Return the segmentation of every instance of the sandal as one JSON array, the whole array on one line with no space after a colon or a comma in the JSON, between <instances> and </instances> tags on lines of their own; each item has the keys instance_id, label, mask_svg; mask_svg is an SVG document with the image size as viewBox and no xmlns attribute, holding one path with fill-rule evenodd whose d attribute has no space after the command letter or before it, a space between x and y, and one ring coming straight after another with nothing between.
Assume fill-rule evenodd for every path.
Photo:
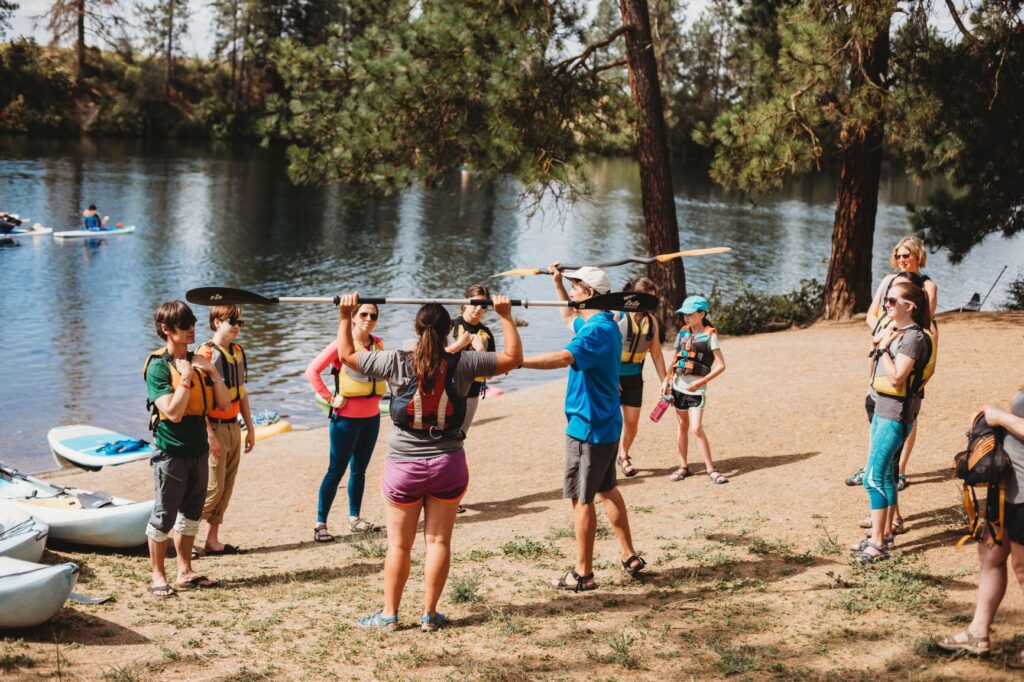
<instances>
[{"instance_id":1,"label":"sandal","mask_svg":"<svg viewBox=\"0 0 1024 682\"><path fill-rule=\"evenodd\" d=\"M429 611L421 615L421 630L425 632L436 632L441 626L446 624L448 620L445 615L439 612L435 612L431 616Z\"/></svg>"},{"instance_id":2,"label":"sandal","mask_svg":"<svg viewBox=\"0 0 1024 682\"><path fill-rule=\"evenodd\" d=\"M1018 651L1006 659L1006 666L1009 668L1019 669L1024 668L1024 649Z\"/></svg>"},{"instance_id":3,"label":"sandal","mask_svg":"<svg viewBox=\"0 0 1024 682\"><path fill-rule=\"evenodd\" d=\"M190 579L182 581L177 581L176 586L179 590L206 589L218 587L219 586L219 582L201 575L196 575Z\"/></svg>"},{"instance_id":4,"label":"sandal","mask_svg":"<svg viewBox=\"0 0 1024 682\"><path fill-rule=\"evenodd\" d=\"M314 541L320 543L331 542L335 541L335 537L328 531L326 525L314 527Z\"/></svg>"},{"instance_id":5,"label":"sandal","mask_svg":"<svg viewBox=\"0 0 1024 682\"><path fill-rule=\"evenodd\" d=\"M670 481L681 481L688 477L690 473L687 465L681 466L674 472L668 477Z\"/></svg>"},{"instance_id":6,"label":"sandal","mask_svg":"<svg viewBox=\"0 0 1024 682\"><path fill-rule=\"evenodd\" d=\"M628 455L625 459L617 458L617 463L624 476L628 477L632 477L638 474L636 469L633 465Z\"/></svg>"},{"instance_id":7,"label":"sandal","mask_svg":"<svg viewBox=\"0 0 1024 682\"><path fill-rule=\"evenodd\" d=\"M624 570L632 577L636 579L639 579L641 573L647 564L644 559L636 555L633 555L621 562Z\"/></svg>"},{"instance_id":8,"label":"sandal","mask_svg":"<svg viewBox=\"0 0 1024 682\"><path fill-rule=\"evenodd\" d=\"M898 475L898 482L896 487L898 491L902 491L909 486L907 475Z\"/></svg>"},{"instance_id":9,"label":"sandal","mask_svg":"<svg viewBox=\"0 0 1024 682\"><path fill-rule=\"evenodd\" d=\"M857 554L855 558L856 562L860 564L869 564L879 562L888 559L888 553L884 547L876 545L868 540L864 549ZM876 554L871 553L869 550L875 550Z\"/></svg>"},{"instance_id":10,"label":"sandal","mask_svg":"<svg viewBox=\"0 0 1024 682\"><path fill-rule=\"evenodd\" d=\"M978 637L971 635L966 629L953 635L949 635L937 638L935 641L936 646L944 650L954 652L963 651L975 655L987 655L990 651L990 641L989 637ZM957 638L961 636L964 637L962 641Z\"/></svg>"},{"instance_id":11,"label":"sandal","mask_svg":"<svg viewBox=\"0 0 1024 682\"><path fill-rule=\"evenodd\" d=\"M551 585L559 589L571 590L577 592L591 591L597 588L597 584L593 580L594 576L593 572L584 576L580 576L575 570L571 570L556 581L552 581Z\"/></svg>"},{"instance_id":12,"label":"sandal","mask_svg":"<svg viewBox=\"0 0 1024 682\"><path fill-rule=\"evenodd\" d=\"M209 556L232 555L241 554L242 550L238 547L230 544L224 544L223 548L219 550L204 548L203 553L204 556Z\"/></svg>"},{"instance_id":13,"label":"sandal","mask_svg":"<svg viewBox=\"0 0 1024 682\"><path fill-rule=\"evenodd\" d=\"M361 517L357 517L356 520L350 523L350 531L353 533L371 533L380 531L381 527Z\"/></svg>"},{"instance_id":14,"label":"sandal","mask_svg":"<svg viewBox=\"0 0 1024 682\"><path fill-rule=\"evenodd\" d=\"M863 468L856 473L844 480L847 486L855 486L862 485L865 472Z\"/></svg>"},{"instance_id":15,"label":"sandal","mask_svg":"<svg viewBox=\"0 0 1024 682\"><path fill-rule=\"evenodd\" d=\"M164 584L162 585L151 585L150 591L152 596L160 598L169 598L177 595L177 591L169 584Z\"/></svg>"},{"instance_id":16,"label":"sandal","mask_svg":"<svg viewBox=\"0 0 1024 682\"><path fill-rule=\"evenodd\" d=\"M869 543L869 539L865 539L850 545L850 550L854 552L861 552L865 551ZM895 547L894 536L888 536L883 538L883 545L886 551L892 551Z\"/></svg>"},{"instance_id":17,"label":"sandal","mask_svg":"<svg viewBox=\"0 0 1024 682\"><path fill-rule=\"evenodd\" d=\"M457 506L456 514L463 514L467 512L467 508L461 504Z\"/></svg>"},{"instance_id":18,"label":"sandal","mask_svg":"<svg viewBox=\"0 0 1024 682\"><path fill-rule=\"evenodd\" d=\"M358 618L357 624L360 628L371 629L380 629L390 631L397 631L399 627L397 614L385 617L382 613L382 609L379 609L372 614Z\"/></svg>"},{"instance_id":19,"label":"sandal","mask_svg":"<svg viewBox=\"0 0 1024 682\"><path fill-rule=\"evenodd\" d=\"M713 484L725 484L729 482L729 479L716 470L713 470L707 473L710 479Z\"/></svg>"}]
</instances>

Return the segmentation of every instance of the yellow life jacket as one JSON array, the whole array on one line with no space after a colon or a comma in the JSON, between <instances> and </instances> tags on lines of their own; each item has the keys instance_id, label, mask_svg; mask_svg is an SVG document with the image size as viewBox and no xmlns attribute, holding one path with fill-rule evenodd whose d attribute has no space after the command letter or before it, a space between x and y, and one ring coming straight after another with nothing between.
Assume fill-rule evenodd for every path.
<instances>
[{"instance_id":1,"label":"yellow life jacket","mask_svg":"<svg viewBox=\"0 0 1024 682\"><path fill-rule=\"evenodd\" d=\"M339 367L333 365L331 371L335 379L335 395L340 394L348 398L357 397L382 396L386 393L387 385L384 380L367 377L343 364ZM378 352L384 349L382 340L378 337L371 335L371 343L366 349L373 352Z\"/></svg>"},{"instance_id":2,"label":"yellow life jacket","mask_svg":"<svg viewBox=\"0 0 1024 682\"><path fill-rule=\"evenodd\" d=\"M641 322L637 323L632 313L625 313L624 318L620 323L620 330L624 331L624 340L620 363L627 364L643 364L646 358L653 339L654 329L651 314L643 314Z\"/></svg>"},{"instance_id":3,"label":"yellow life jacket","mask_svg":"<svg viewBox=\"0 0 1024 682\"><path fill-rule=\"evenodd\" d=\"M223 377L231 398L231 402L237 402L241 399L244 386L247 361L243 348L239 345L232 343L228 350L211 340L201 345L218 351L224 360Z\"/></svg>"},{"instance_id":4,"label":"yellow life jacket","mask_svg":"<svg viewBox=\"0 0 1024 682\"><path fill-rule=\"evenodd\" d=\"M903 401L918 394L925 384L931 377L934 371L937 357L937 344L934 333L931 329L925 330L915 325L900 331L900 337L908 329L915 329L923 333L926 341L926 352L925 359L916 358L913 369L908 377L899 386L894 386L885 374L875 374L881 353L886 352L893 357L891 348L884 351L875 351L872 372L872 387L878 394L899 399Z\"/></svg>"},{"instance_id":5,"label":"yellow life jacket","mask_svg":"<svg viewBox=\"0 0 1024 682\"><path fill-rule=\"evenodd\" d=\"M205 416L214 405L213 384L204 371L196 369L193 373L187 406L183 416ZM144 380L149 366L154 359L159 359L167 362L170 372L172 389L176 390L181 382L181 375L175 366L172 355L164 348L150 352L145 361L142 373ZM154 429L159 421L169 420L167 416L158 409L155 403L147 400L147 407L151 412L150 428ZM194 354L188 351L186 358L191 362Z\"/></svg>"}]
</instances>

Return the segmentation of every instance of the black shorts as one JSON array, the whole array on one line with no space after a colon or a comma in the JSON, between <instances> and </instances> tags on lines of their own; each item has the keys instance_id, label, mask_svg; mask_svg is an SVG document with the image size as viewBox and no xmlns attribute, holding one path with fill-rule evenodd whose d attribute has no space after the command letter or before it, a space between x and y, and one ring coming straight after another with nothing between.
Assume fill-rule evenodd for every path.
<instances>
[{"instance_id":1,"label":"black shorts","mask_svg":"<svg viewBox=\"0 0 1024 682\"><path fill-rule=\"evenodd\" d=\"M875 409L875 401L869 392L865 399L865 408L869 424L872 420L874 415Z\"/></svg>"},{"instance_id":2,"label":"black shorts","mask_svg":"<svg viewBox=\"0 0 1024 682\"><path fill-rule=\"evenodd\" d=\"M691 394L685 393L672 389L673 406L678 410L701 409L703 410L706 404L706 394Z\"/></svg>"},{"instance_id":3,"label":"black shorts","mask_svg":"<svg viewBox=\"0 0 1024 682\"><path fill-rule=\"evenodd\" d=\"M1019 544L1024 545L1024 503L1016 504L1007 502L1005 505L1005 522L1008 539L1012 542ZM998 518L995 508L993 510L995 518L993 518L986 513L987 517L994 521Z\"/></svg>"},{"instance_id":4,"label":"black shorts","mask_svg":"<svg viewBox=\"0 0 1024 682\"><path fill-rule=\"evenodd\" d=\"M623 406L634 407L638 408L642 406L643 388L644 384L642 374L627 376L620 376L620 401Z\"/></svg>"}]
</instances>

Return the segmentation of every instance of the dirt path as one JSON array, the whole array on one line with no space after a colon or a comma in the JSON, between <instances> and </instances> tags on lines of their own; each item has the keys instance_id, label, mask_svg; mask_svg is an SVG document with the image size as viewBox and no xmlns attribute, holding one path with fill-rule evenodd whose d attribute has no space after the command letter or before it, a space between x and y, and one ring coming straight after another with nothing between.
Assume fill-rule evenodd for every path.
<instances>
[{"instance_id":1,"label":"dirt path","mask_svg":"<svg viewBox=\"0 0 1024 682\"><path fill-rule=\"evenodd\" d=\"M809 329L723 340L728 371L710 389L706 426L719 468L733 480L726 486L711 486L698 457L690 457L697 475L679 484L666 479L677 462L671 414L658 425L643 419L633 456L641 475L621 481L637 546L650 561L651 576L635 583L619 569L616 541L602 524L596 554L599 590L582 596L554 592L546 582L571 565L573 553L568 503L560 499L564 379L482 403L468 445L472 483L454 537L455 562L441 607L453 626L432 637L412 629L421 611L422 546L415 549L413 572L400 615L407 629L391 636L358 631L352 623L380 605L383 539L350 539L328 546L311 543L317 490L326 463L327 429L295 432L264 442L244 460L222 537L251 550L243 556L201 559L195 566L225 583L223 588L159 602L146 597L148 566L145 556L50 550L44 561L74 560L83 567L78 590L91 595L115 594L115 602L100 606L69 605L48 625L0 640L0 678L72 677L82 679L346 679L350 678L511 680L561 678L707 679L738 675L754 678L998 678L1015 634L1024 633L1021 590L1012 582L992 636L997 654L986 660L948 659L927 646L928 636L958 627L972 608L976 563L973 548L952 550L961 530L959 486L948 477L972 408L987 400L1005 404L1021 386L1024 315L1004 313L943 318L939 367L927 391L908 489L900 497L910 532L898 538L902 556L866 571L849 567L846 545L862 536L855 523L867 510L865 491L842 484L866 459L868 430L863 408L866 330L862 323L820 323ZM141 463L92 474L60 472L54 480L140 499L151 496L150 469ZM386 427L368 474L364 516L383 519L378 487ZM343 529L346 498L342 490L333 511L334 528ZM644 415L655 402L650 366Z\"/></svg>"}]
</instances>

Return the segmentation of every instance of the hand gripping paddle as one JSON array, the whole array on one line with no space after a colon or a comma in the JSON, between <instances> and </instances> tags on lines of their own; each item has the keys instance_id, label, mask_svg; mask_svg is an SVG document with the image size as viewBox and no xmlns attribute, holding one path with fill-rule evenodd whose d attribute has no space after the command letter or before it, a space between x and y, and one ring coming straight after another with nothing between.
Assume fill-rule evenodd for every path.
<instances>
[{"instance_id":1,"label":"hand gripping paddle","mask_svg":"<svg viewBox=\"0 0 1024 682\"><path fill-rule=\"evenodd\" d=\"M650 312L658 306L658 297L641 292L611 292L581 301L530 301L526 299L512 299L511 305L527 308L532 307L548 307L631 312ZM226 304L247 305L305 304L338 304L341 297L267 297L247 290L219 287L203 287L190 290L186 293L186 299L191 303L210 306ZM442 298L389 298L360 296L359 302L380 305L420 305L430 303L453 305L492 304L491 300L448 299Z\"/></svg>"},{"instance_id":2,"label":"hand gripping paddle","mask_svg":"<svg viewBox=\"0 0 1024 682\"><path fill-rule=\"evenodd\" d=\"M711 247L677 252L647 257L629 257L614 261L593 264L593 267L603 268L619 266L629 263L650 264L658 262L668 262L677 258L725 253L731 251L731 247ZM547 274L549 269L545 268L520 268L502 272L491 276L493 278L503 276L525 276ZM559 271L579 269L583 265L565 264L559 263Z\"/></svg>"}]
</instances>

